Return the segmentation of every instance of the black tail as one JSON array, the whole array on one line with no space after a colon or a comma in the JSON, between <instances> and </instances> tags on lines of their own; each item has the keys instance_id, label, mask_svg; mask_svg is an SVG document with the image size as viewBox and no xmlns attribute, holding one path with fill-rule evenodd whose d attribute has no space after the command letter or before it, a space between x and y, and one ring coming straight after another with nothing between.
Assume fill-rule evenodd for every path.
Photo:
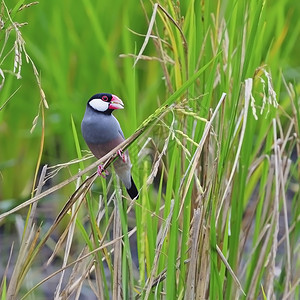
<instances>
[{"instance_id":1,"label":"black tail","mask_svg":"<svg viewBox=\"0 0 300 300\"><path fill-rule=\"evenodd\" d=\"M132 200L133 199L138 199L139 195L137 188L131 176L131 187L128 189L127 190L128 193Z\"/></svg>"}]
</instances>

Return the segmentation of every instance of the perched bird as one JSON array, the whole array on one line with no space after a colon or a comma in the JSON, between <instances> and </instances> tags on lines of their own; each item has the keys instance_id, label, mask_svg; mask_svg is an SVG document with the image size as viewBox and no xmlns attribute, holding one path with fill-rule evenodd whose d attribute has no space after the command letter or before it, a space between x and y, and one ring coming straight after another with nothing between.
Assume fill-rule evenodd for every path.
<instances>
[{"instance_id":1,"label":"perched bird","mask_svg":"<svg viewBox=\"0 0 300 300\"><path fill-rule=\"evenodd\" d=\"M95 157L100 158L109 152L118 145L125 139L119 123L116 118L112 114L112 112L117 109L123 109L124 105L121 99L112 94L105 93L101 93L93 96L88 100L85 113L81 125L82 134L85 141L91 151ZM113 164L117 174L125 186L129 195L133 199L138 197L138 191L131 175L131 167L132 167L129 156L128 151L123 152L118 150L118 157ZM98 168L98 174L104 177L103 172L103 168L100 164Z\"/></svg>"}]
</instances>

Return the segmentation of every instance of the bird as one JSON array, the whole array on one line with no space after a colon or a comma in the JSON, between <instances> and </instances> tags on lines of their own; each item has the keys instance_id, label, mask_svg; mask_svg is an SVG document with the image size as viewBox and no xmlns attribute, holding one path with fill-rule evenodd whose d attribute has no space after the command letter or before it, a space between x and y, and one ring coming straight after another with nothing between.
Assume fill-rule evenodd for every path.
<instances>
[{"instance_id":1,"label":"bird","mask_svg":"<svg viewBox=\"0 0 300 300\"><path fill-rule=\"evenodd\" d=\"M105 155L125 140L123 132L117 119L112 114L115 110L124 108L123 102L120 98L113 94L107 93L99 93L94 95L88 100L84 116L81 123L81 127L82 135L87 145L95 157L99 159ZM115 171L125 186L128 193L131 199L136 199L140 196L131 174L132 165L130 161L128 150L123 153L120 149L117 153L119 157L113 163ZM108 173L101 164L97 170L98 175L105 177Z\"/></svg>"}]
</instances>

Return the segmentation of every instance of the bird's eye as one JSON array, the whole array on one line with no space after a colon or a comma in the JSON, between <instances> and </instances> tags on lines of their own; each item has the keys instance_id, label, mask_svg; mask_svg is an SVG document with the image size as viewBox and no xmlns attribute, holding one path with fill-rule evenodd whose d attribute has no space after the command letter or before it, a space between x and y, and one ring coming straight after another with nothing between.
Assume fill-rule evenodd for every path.
<instances>
[{"instance_id":1,"label":"bird's eye","mask_svg":"<svg viewBox=\"0 0 300 300\"><path fill-rule=\"evenodd\" d=\"M103 96L102 97L103 102L104 101L108 101L108 97L105 95Z\"/></svg>"}]
</instances>

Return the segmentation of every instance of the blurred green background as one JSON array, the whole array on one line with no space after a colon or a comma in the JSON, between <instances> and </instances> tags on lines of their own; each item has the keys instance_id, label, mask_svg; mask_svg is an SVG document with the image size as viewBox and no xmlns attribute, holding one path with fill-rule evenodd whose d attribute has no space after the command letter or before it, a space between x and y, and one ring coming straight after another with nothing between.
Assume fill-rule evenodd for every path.
<instances>
[{"instance_id":1,"label":"blurred green background","mask_svg":"<svg viewBox=\"0 0 300 300\"><path fill-rule=\"evenodd\" d=\"M41 163L53 165L76 158L71 122L71 116L73 116L82 147L86 149L80 134L80 123L85 110L86 103L90 96L99 92L111 92L122 98L126 108L117 116L122 126L125 136L129 136L136 128L157 106L159 97L163 97L163 88L162 73L158 62L141 62L133 69L133 57L120 58L120 54L135 54L139 49L145 37L131 33L130 29L140 33L146 33L148 25L141 5L134 1L94 1L42 1L37 5L24 9L16 14L16 21L20 23L29 22L21 29L28 53L36 65L49 106L45 113L45 146ZM2 202L2 206L13 206L30 192L40 146L41 132L41 116L35 129L31 135L32 122L39 111L39 90L30 64L26 63L23 57L21 74L22 78L18 80L14 75L7 73L5 85L1 93L1 105L17 90L15 94L0 113L0 159L1 178L0 185L0 200L14 199L13 202ZM3 69L12 69L14 54L4 61ZM18 1L9 1L7 4L11 9ZM15 39L12 34L7 49ZM152 52L151 45L145 50L148 54ZM148 9L152 7L148 2Z\"/></svg>"}]
</instances>

